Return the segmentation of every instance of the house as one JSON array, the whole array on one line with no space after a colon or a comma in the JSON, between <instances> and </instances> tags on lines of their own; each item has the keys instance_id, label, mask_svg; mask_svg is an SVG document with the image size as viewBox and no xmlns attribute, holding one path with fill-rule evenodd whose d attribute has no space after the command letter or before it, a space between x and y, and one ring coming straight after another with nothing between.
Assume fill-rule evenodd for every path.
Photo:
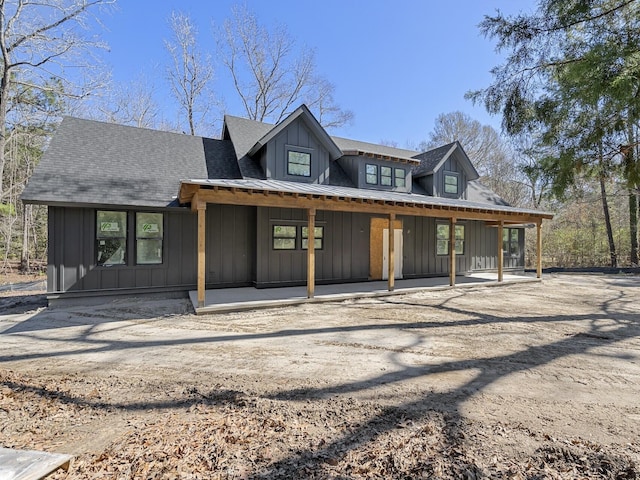
<instances>
[{"instance_id":1,"label":"house","mask_svg":"<svg viewBox=\"0 0 640 480\"><path fill-rule=\"evenodd\" d=\"M314 295L315 283L338 283L386 279L392 291L396 279L447 275L454 286L456 275L479 271L497 271L500 281L505 270L523 270L525 225L536 225L540 259L540 224L552 214L512 207L478 181L478 173L458 142L423 153L329 136L304 104L276 126L226 115L220 140L64 117L22 196L23 202L48 205L48 291L51 298L145 292L173 292L197 289L199 306L203 306L205 289L240 286L271 287L306 284L309 298Z\"/></svg>"}]
</instances>

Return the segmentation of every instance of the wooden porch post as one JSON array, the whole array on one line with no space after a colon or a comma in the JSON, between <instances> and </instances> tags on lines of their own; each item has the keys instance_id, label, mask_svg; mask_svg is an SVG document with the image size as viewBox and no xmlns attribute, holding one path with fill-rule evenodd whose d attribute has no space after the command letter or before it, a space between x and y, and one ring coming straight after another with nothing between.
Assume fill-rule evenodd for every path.
<instances>
[{"instance_id":1,"label":"wooden porch post","mask_svg":"<svg viewBox=\"0 0 640 480\"><path fill-rule=\"evenodd\" d=\"M308 298L313 298L315 290L315 224L316 208L308 208L308 222L307 253L307 294Z\"/></svg>"},{"instance_id":2,"label":"wooden porch post","mask_svg":"<svg viewBox=\"0 0 640 480\"><path fill-rule=\"evenodd\" d=\"M455 287L456 263L455 235L456 218L452 216L449 223L449 272L450 286Z\"/></svg>"},{"instance_id":3,"label":"wooden porch post","mask_svg":"<svg viewBox=\"0 0 640 480\"><path fill-rule=\"evenodd\" d=\"M395 285L395 248L394 241L395 237L394 233L395 223L395 213L389 213L388 246L388 287L388 291L394 291Z\"/></svg>"},{"instance_id":4,"label":"wooden porch post","mask_svg":"<svg viewBox=\"0 0 640 480\"><path fill-rule=\"evenodd\" d=\"M198 199L197 194L194 195L195 207L197 208L198 222L198 248L197 271L197 287L198 307L201 308L205 306L205 294L206 276L205 272L206 268L205 255L206 225L206 202L203 202Z\"/></svg>"},{"instance_id":5,"label":"wooden porch post","mask_svg":"<svg viewBox=\"0 0 640 480\"><path fill-rule=\"evenodd\" d=\"M536 245L537 259L537 269L536 267L537 274L537 278L541 278L542 274L542 234L541 230L542 226L542 221L541 219L536 223L537 239Z\"/></svg>"},{"instance_id":6,"label":"wooden porch post","mask_svg":"<svg viewBox=\"0 0 640 480\"><path fill-rule=\"evenodd\" d=\"M504 262L503 237L503 231L504 221L499 221L497 230L498 242L498 282L503 282L503 266Z\"/></svg>"}]
</instances>

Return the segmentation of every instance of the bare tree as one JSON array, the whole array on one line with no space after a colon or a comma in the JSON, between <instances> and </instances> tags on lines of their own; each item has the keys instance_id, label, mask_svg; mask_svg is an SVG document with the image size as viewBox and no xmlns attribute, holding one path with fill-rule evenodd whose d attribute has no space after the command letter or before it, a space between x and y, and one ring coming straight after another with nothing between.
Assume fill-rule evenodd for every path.
<instances>
[{"instance_id":1,"label":"bare tree","mask_svg":"<svg viewBox=\"0 0 640 480\"><path fill-rule=\"evenodd\" d=\"M82 96L96 86L95 82L85 80L81 85L73 82L74 76L65 70L72 61L74 67L83 66L89 68L91 51L102 44L84 35L90 18L89 13L102 6L113 4L116 0L1 0L0 6L0 178L4 178L5 154L7 139L8 123L11 119L12 104L20 101L18 94L19 89L38 89L46 92L74 96ZM0 181L0 202L3 202L3 187Z\"/></svg>"},{"instance_id":2,"label":"bare tree","mask_svg":"<svg viewBox=\"0 0 640 480\"><path fill-rule=\"evenodd\" d=\"M167 70L168 77L173 95L180 105L181 113L186 116L189 133L195 135L196 131L207 116L213 101L213 96L210 91L210 86L214 76L214 71L211 61L210 56L201 54L197 44L197 29L187 14L173 12L169 21L173 36L172 41L165 41L165 46L171 57L171 65Z\"/></svg>"},{"instance_id":3,"label":"bare tree","mask_svg":"<svg viewBox=\"0 0 640 480\"><path fill-rule=\"evenodd\" d=\"M277 123L301 103L306 103L324 126L331 127L339 126L351 121L353 114L338 107L333 100L334 86L324 78L316 74L315 56L313 50L305 47L297 48L296 43L284 27L280 26L270 31L259 23L255 15L244 6L235 6L232 10L232 17L224 22L223 28L218 30L216 37L222 63L227 69L248 118L260 121L270 121Z\"/></svg>"},{"instance_id":4,"label":"bare tree","mask_svg":"<svg viewBox=\"0 0 640 480\"><path fill-rule=\"evenodd\" d=\"M138 76L134 81L123 84L114 84L105 97L104 102L97 107L98 119L121 124L145 128L157 128L160 122L160 109L154 97L155 87L144 76ZM95 116L93 109L85 114Z\"/></svg>"},{"instance_id":5,"label":"bare tree","mask_svg":"<svg viewBox=\"0 0 640 480\"><path fill-rule=\"evenodd\" d=\"M481 181L512 205L522 205L527 203L527 197L521 177L521 172L513 154L494 128L488 125L484 125L460 111L442 114L437 117L433 131L429 135L429 140L420 144L421 150L431 149L458 140L478 171Z\"/></svg>"}]
</instances>

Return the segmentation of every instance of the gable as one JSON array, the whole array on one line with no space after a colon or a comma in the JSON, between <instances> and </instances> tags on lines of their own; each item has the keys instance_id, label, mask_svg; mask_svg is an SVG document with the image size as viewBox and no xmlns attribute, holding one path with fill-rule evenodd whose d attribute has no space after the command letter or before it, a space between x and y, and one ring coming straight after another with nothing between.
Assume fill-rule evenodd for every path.
<instances>
[{"instance_id":1,"label":"gable","mask_svg":"<svg viewBox=\"0 0 640 480\"><path fill-rule=\"evenodd\" d=\"M255 144L247 153L250 156L254 155L264 146L285 130L289 128L291 124L301 121L305 124L308 129L312 133L328 152L332 161L338 158L342 155L342 151L336 145L333 140L315 118L306 105L303 104L286 118L275 126L259 140Z\"/></svg>"},{"instance_id":2,"label":"gable","mask_svg":"<svg viewBox=\"0 0 640 480\"><path fill-rule=\"evenodd\" d=\"M325 184L329 183L330 172L331 154L325 146L323 139L317 137L314 130L310 129L307 122L299 117L288 123L284 128L278 129L277 135L271 136L264 146L258 152L259 160L266 178L270 179L283 180L297 182ZM309 164L302 165L293 161L299 157Z\"/></svg>"},{"instance_id":3,"label":"gable","mask_svg":"<svg viewBox=\"0 0 640 480\"><path fill-rule=\"evenodd\" d=\"M456 141L451 143L423 153L414 156L414 158L420 160L420 165L413 169L413 177L418 178L427 175L431 175L442 169L449 160L453 157L460 167L460 171L464 171L469 181L478 179L479 175L460 143Z\"/></svg>"}]
</instances>

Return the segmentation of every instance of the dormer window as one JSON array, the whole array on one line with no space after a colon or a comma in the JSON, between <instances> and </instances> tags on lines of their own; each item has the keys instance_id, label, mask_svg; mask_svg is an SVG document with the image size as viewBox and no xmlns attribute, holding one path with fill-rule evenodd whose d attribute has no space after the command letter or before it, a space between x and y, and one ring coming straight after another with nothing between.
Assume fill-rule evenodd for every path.
<instances>
[{"instance_id":1,"label":"dormer window","mask_svg":"<svg viewBox=\"0 0 640 480\"><path fill-rule=\"evenodd\" d=\"M373 164L366 164L366 183L369 184L373 185L377 185L378 181L378 166Z\"/></svg>"},{"instance_id":2,"label":"dormer window","mask_svg":"<svg viewBox=\"0 0 640 480\"><path fill-rule=\"evenodd\" d=\"M383 166L381 167L380 168L380 184L383 186L392 186L392 168L390 167Z\"/></svg>"},{"instance_id":3,"label":"dormer window","mask_svg":"<svg viewBox=\"0 0 640 480\"><path fill-rule=\"evenodd\" d=\"M401 168L395 168L395 183L396 187L404 188L406 185L406 173L405 169Z\"/></svg>"},{"instance_id":4,"label":"dormer window","mask_svg":"<svg viewBox=\"0 0 640 480\"><path fill-rule=\"evenodd\" d=\"M311 177L311 153L292 150L287 150L287 174L296 176Z\"/></svg>"},{"instance_id":5,"label":"dormer window","mask_svg":"<svg viewBox=\"0 0 640 480\"><path fill-rule=\"evenodd\" d=\"M449 172L444 172L444 194L459 195L459 176L457 173Z\"/></svg>"}]
</instances>

